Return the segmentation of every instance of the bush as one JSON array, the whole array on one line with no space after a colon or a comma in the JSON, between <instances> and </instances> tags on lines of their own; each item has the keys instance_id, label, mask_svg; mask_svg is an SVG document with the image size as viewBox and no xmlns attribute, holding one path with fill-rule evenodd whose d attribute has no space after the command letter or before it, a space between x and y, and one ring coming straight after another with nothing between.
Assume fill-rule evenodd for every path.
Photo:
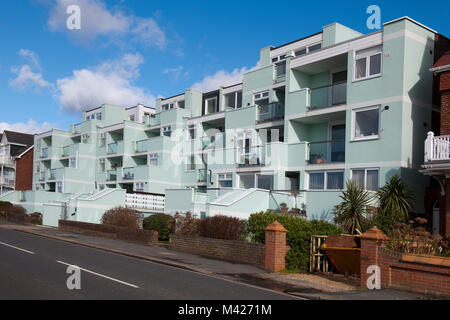
<instances>
[{"instance_id":1,"label":"bush","mask_svg":"<svg viewBox=\"0 0 450 320\"><path fill-rule=\"evenodd\" d=\"M175 220L172 216L164 214L156 214L148 217L143 220L143 229L148 230L157 231L159 235L159 240L169 240L169 235L174 232L175 228Z\"/></svg>"},{"instance_id":2,"label":"bush","mask_svg":"<svg viewBox=\"0 0 450 320\"><path fill-rule=\"evenodd\" d=\"M289 232L287 234L287 244L291 247L286 256L286 269L294 271L299 270L303 271L309 269L310 239L312 235L324 235L339 234L343 231L336 226L328 222L315 220L309 221L299 217L292 216L266 211L252 214L249 219L247 227L247 236L253 241L263 243L265 242L265 234L264 230L270 223L277 221L283 225Z\"/></svg>"},{"instance_id":3,"label":"bush","mask_svg":"<svg viewBox=\"0 0 450 320\"><path fill-rule=\"evenodd\" d=\"M175 234L181 235L194 236L198 236L199 234L199 230L198 230L200 219L197 219L190 214L186 214L186 216L183 216L179 214L175 214Z\"/></svg>"},{"instance_id":4,"label":"bush","mask_svg":"<svg viewBox=\"0 0 450 320\"><path fill-rule=\"evenodd\" d=\"M237 218L225 216L218 215L199 220L198 231L198 235L202 237L221 239L228 240L244 240L246 231L246 221Z\"/></svg>"},{"instance_id":5,"label":"bush","mask_svg":"<svg viewBox=\"0 0 450 320\"><path fill-rule=\"evenodd\" d=\"M0 213L5 213L9 211L13 205L9 202L0 201Z\"/></svg>"},{"instance_id":6,"label":"bush","mask_svg":"<svg viewBox=\"0 0 450 320\"><path fill-rule=\"evenodd\" d=\"M133 229L141 229L141 218L138 212L135 210L123 207L117 207L106 211L101 220L102 224L112 225L121 227L125 227Z\"/></svg>"}]
</instances>

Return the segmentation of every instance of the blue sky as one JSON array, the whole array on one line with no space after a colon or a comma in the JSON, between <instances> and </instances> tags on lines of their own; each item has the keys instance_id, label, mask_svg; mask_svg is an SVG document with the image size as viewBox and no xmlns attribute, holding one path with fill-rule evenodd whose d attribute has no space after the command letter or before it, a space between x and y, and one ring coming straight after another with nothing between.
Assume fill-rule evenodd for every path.
<instances>
[{"instance_id":1,"label":"blue sky","mask_svg":"<svg viewBox=\"0 0 450 320\"><path fill-rule=\"evenodd\" d=\"M446 36L450 36L450 4L448 0L424 1L261 1L220 1L69 0L19 0L3 1L0 10L0 23L2 39L0 50L0 129L21 130L35 133L53 128L67 129L70 124L80 122L80 110L97 106L103 103L131 106L139 102L151 105L156 97L178 94L191 87L207 90L241 80L242 74L256 65L259 58L259 49L269 45L279 45L321 31L321 27L333 22L339 22L363 33L370 33L366 26L366 8L373 3L381 8L381 21L385 22L407 15ZM66 26L68 15L65 11L70 4L77 4L81 9L81 30L68 30Z\"/></svg>"}]
</instances>

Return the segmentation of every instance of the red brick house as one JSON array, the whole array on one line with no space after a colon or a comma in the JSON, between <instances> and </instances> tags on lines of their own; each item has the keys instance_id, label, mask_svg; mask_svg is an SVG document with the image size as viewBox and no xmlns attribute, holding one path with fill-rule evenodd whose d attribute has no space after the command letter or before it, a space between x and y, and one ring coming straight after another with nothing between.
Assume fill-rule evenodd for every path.
<instances>
[{"instance_id":1,"label":"red brick house","mask_svg":"<svg viewBox=\"0 0 450 320\"><path fill-rule=\"evenodd\" d=\"M427 190L425 202L428 218L434 234L438 233L445 236L450 236L450 40L441 36L439 48L435 48L437 60L430 71L434 73L434 104L439 106L439 111L433 118L433 131L430 131L425 142L425 158L422 173L428 175L432 178L431 187ZM435 136L435 132L440 134Z\"/></svg>"},{"instance_id":2,"label":"red brick house","mask_svg":"<svg viewBox=\"0 0 450 320\"><path fill-rule=\"evenodd\" d=\"M0 136L0 193L16 190L24 191L27 190L32 190L33 167L34 135L10 131L5 130Z\"/></svg>"}]
</instances>

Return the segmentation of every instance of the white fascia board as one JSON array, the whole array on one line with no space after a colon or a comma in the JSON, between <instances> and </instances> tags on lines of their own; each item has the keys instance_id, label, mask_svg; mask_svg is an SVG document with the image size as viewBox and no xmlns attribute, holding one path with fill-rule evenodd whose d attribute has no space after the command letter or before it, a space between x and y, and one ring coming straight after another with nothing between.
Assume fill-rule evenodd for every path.
<instances>
[{"instance_id":1,"label":"white fascia board","mask_svg":"<svg viewBox=\"0 0 450 320\"><path fill-rule=\"evenodd\" d=\"M359 50L383 44L383 32L379 31L359 38L350 40L333 46L324 48L304 56L297 57L292 59L290 65L291 69L319 61L339 55L346 53L352 50Z\"/></svg>"},{"instance_id":2,"label":"white fascia board","mask_svg":"<svg viewBox=\"0 0 450 320\"><path fill-rule=\"evenodd\" d=\"M270 54L270 58L272 58L286 53L293 50L302 48L322 41L322 33L319 33L319 34L300 40L285 46L280 47L276 49L271 50Z\"/></svg>"}]
</instances>

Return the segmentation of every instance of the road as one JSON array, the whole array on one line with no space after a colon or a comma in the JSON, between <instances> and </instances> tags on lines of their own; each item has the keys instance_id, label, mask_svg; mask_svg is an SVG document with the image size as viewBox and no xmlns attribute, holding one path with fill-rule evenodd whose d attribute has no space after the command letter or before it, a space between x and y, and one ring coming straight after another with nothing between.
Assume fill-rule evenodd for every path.
<instances>
[{"instance_id":1,"label":"road","mask_svg":"<svg viewBox=\"0 0 450 320\"><path fill-rule=\"evenodd\" d=\"M0 300L19 299L56 299L95 300L100 299L113 300L117 299L148 300L280 300L291 299L288 295L213 276L205 275L182 269L116 254L86 247L15 231L0 228ZM66 273L69 265L75 265L81 269L81 290L69 290L66 283L71 274Z\"/></svg>"}]
</instances>

